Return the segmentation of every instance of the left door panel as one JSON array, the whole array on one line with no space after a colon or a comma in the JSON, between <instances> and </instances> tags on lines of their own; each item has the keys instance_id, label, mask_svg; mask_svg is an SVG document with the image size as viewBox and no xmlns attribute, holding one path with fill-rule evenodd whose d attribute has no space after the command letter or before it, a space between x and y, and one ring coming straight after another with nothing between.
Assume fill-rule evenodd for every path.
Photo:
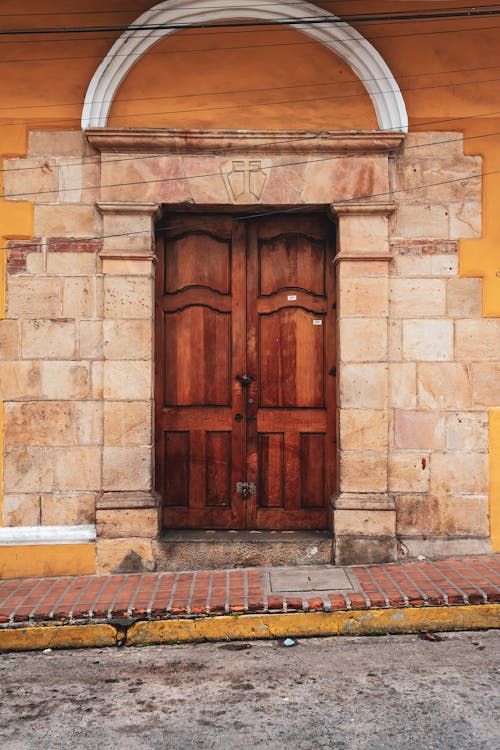
<instances>
[{"instance_id":1,"label":"left door panel","mask_svg":"<svg viewBox=\"0 0 500 750\"><path fill-rule=\"evenodd\" d=\"M245 474L245 412L244 395L235 378L238 373L245 372L245 237L242 227L229 216L212 215L174 214L157 231L156 348L156 488L163 499L163 526L169 528L243 528L245 524L245 502L233 489Z\"/></svg>"}]
</instances>

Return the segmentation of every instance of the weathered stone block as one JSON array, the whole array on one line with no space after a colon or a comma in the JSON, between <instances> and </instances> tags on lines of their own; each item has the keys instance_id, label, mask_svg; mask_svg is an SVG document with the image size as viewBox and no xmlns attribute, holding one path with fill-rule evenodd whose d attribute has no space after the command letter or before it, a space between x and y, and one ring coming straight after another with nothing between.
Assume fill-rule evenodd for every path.
<instances>
[{"instance_id":1,"label":"weathered stone block","mask_svg":"<svg viewBox=\"0 0 500 750\"><path fill-rule=\"evenodd\" d=\"M103 355L103 323L99 320L83 320L78 323L79 339L79 354L81 358L88 359L100 359Z\"/></svg>"},{"instance_id":2,"label":"weathered stone block","mask_svg":"<svg viewBox=\"0 0 500 750\"><path fill-rule=\"evenodd\" d=\"M398 535L426 535L437 534L440 532L441 520L438 499L432 495L424 494L404 494L396 496L396 526Z\"/></svg>"},{"instance_id":3,"label":"weathered stone block","mask_svg":"<svg viewBox=\"0 0 500 750\"><path fill-rule=\"evenodd\" d=\"M72 405L68 402L29 401L25 402L6 403L4 414L4 439L6 445L68 445L72 443L73 432L72 417Z\"/></svg>"},{"instance_id":4,"label":"weathered stone block","mask_svg":"<svg viewBox=\"0 0 500 750\"><path fill-rule=\"evenodd\" d=\"M120 212L118 213L104 213L103 221L104 251L141 252L150 252L152 247L152 214L136 212L128 214Z\"/></svg>"},{"instance_id":5,"label":"weathered stone block","mask_svg":"<svg viewBox=\"0 0 500 750\"><path fill-rule=\"evenodd\" d=\"M444 315L446 306L446 281L438 279L419 279L391 278L390 287L390 309L392 317L401 318L427 317Z\"/></svg>"},{"instance_id":6,"label":"weathered stone block","mask_svg":"<svg viewBox=\"0 0 500 750\"><path fill-rule=\"evenodd\" d=\"M145 508L141 509L97 510L96 516L97 534L98 538L125 538L134 536L136 537L155 538L159 532L159 517L157 508Z\"/></svg>"},{"instance_id":7,"label":"weathered stone block","mask_svg":"<svg viewBox=\"0 0 500 750\"><path fill-rule=\"evenodd\" d=\"M0 361L0 399L5 400L9 400L32 397L40 397L42 393L41 377L40 366L39 362L25 361L4 362Z\"/></svg>"},{"instance_id":8,"label":"weathered stone block","mask_svg":"<svg viewBox=\"0 0 500 750\"><path fill-rule=\"evenodd\" d=\"M105 445L118 446L151 445L152 408L150 402L117 402L109 401L104 403L104 441Z\"/></svg>"},{"instance_id":9,"label":"weathered stone block","mask_svg":"<svg viewBox=\"0 0 500 750\"><path fill-rule=\"evenodd\" d=\"M96 254L91 252L76 252L77 243L75 243L75 252L60 251L58 245L54 244L55 252L47 252L47 272L54 274L75 276L78 275L93 275L96 271ZM70 244L71 248L71 240L67 240Z\"/></svg>"},{"instance_id":10,"label":"weathered stone block","mask_svg":"<svg viewBox=\"0 0 500 750\"><path fill-rule=\"evenodd\" d=\"M444 361L453 359L453 322L448 320L430 319L403 321L403 358L407 360L428 361Z\"/></svg>"},{"instance_id":11,"label":"weathered stone block","mask_svg":"<svg viewBox=\"0 0 500 750\"><path fill-rule=\"evenodd\" d=\"M152 379L151 362L147 361L104 361L104 398L112 400L119 400L121 399L138 401L151 399L152 385Z\"/></svg>"},{"instance_id":12,"label":"weathered stone block","mask_svg":"<svg viewBox=\"0 0 500 750\"><path fill-rule=\"evenodd\" d=\"M372 511L363 509L357 510L334 510L334 518L335 534L342 535L377 536L394 536L396 529L396 515L394 511Z\"/></svg>"},{"instance_id":13,"label":"weathered stone block","mask_svg":"<svg viewBox=\"0 0 500 750\"><path fill-rule=\"evenodd\" d=\"M95 523L95 493L85 492L80 493L46 494L41 494L41 524L45 526L54 525L72 525L91 524Z\"/></svg>"},{"instance_id":14,"label":"weathered stone block","mask_svg":"<svg viewBox=\"0 0 500 750\"><path fill-rule=\"evenodd\" d=\"M147 277L130 277L106 276L104 282L104 317L112 319L137 319L142 318L151 319L152 315L153 288L151 279Z\"/></svg>"},{"instance_id":15,"label":"weathered stone block","mask_svg":"<svg viewBox=\"0 0 500 750\"><path fill-rule=\"evenodd\" d=\"M482 312L482 296L483 280L480 278L451 278L447 280L447 315L455 317L480 317Z\"/></svg>"},{"instance_id":16,"label":"weathered stone block","mask_svg":"<svg viewBox=\"0 0 500 750\"><path fill-rule=\"evenodd\" d=\"M383 215L352 215L346 214L339 217L339 246L341 251L349 253L364 252L368 254L371 252L389 252L388 233L388 217Z\"/></svg>"},{"instance_id":17,"label":"weathered stone block","mask_svg":"<svg viewBox=\"0 0 500 750\"><path fill-rule=\"evenodd\" d=\"M79 156L85 153L87 149L82 131L78 130L29 131L29 154L33 156L39 155L48 156Z\"/></svg>"},{"instance_id":18,"label":"weathered stone block","mask_svg":"<svg viewBox=\"0 0 500 750\"><path fill-rule=\"evenodd\" d=\"M474 363L470 365L472 396L472 404L478 406L499 407L500 403L500 363L487 362L489 363Z\"/></svg>"},{"instance_id":19,"label":"weathered stone block","mask_svg":"<svg viewBox=\"0 0 500 750\"><path fill-rule=\"evenodd\" d=\"M155 571L155 564L151 539L129 538L127 539L98 539L96 546L97 555L96 566L96 572L100 574L146 572Z\"/></svg>"},{"instance_id":20,"label":"weathered stone block","mask_svg":"<svg viewBox=\"0 0 500 750\"><path fill-rule=\"evenodd\" d=\"M417 368L415 363L391 363L389 366L389 406L397 408L410 409L416 406L417 400L417 378L416 374Z\"/></svg>"},{"instance_id":21,"label":"weathered stone block","mask_svg":"<svg viewBox=\"0 0 500 750\"><path fill-rule=\"evenodd\" d=\"M90 363L91 398L96 399L102 399L104 394L104 363L100 361Z\"/></svg>"},{"instance_id":22,"label":"weathered stone block","mask_svg":"<svg viewBox=\"0 0 500 750\"><path fill-rule=\"evenodd\" d=\"M7 494L20 492L37 493L51 490L53 481L53 473L52 448L38 447L13 447L5 449L4 464L4 489Z\"/></svg>"},{"instance_id":23,"label":"weathered stone block","mask_svg":"<svg viewBox=\"0 0 500 750\"><path fill-rule=\"evenodd\" d=\"M344 492L383 492L387 490L387 455L383 452L357 451L342 451L340 457L339 489Z\"/></svg>"},{"instance_id":24,"label":"weathered stone block","mask_svg":"<svg viewBox=\"0 0 500 750\"><path fill-rule=\"evenodd\" d=\"M394 452L389 455L389 477L388 481L389 487L389 491L406 493L427 492L429 488L430 469L429 468L429 454L421 452L417 453L412 453L402 452L398 453Z\"/></svg>"},{"instance_id":25,"label":"weathered stone block","mask_svg":"<svg viewBox=\"0 0 500 750\"><path fill-rule=\"evenodd\" d=\"M472 536L489 536L488 501L487 494L478 496L445 496L440 499L440 503L442 530L442 534Z\"/></svg>"},{"instance_id":26,"label":"weathered stone block","mask_svg":"<svg viewBox=\"0 0 500 750\"><path fill-rule=\"evenodd\" d=\"M151 320L104 320L104 354L107 359L115 360L152 359L153 334Z\"/></svg>"},{"instance_id":27,"label":"weathered stone block","mask_svg":"<svg viewBox=\"0 0 500 750\"><path fill-rule=\"evenodd\" d=\"M95 316L94 284L92 279L84 277L72 277L64 279L63 296L63 315L67 317L82 318L91 318Z\"/></svg>"},{"instance_id":28,"label":"weathered stone block","mask_svg":"<svg viewBox=\"0 0 500 750\"><path fill-rule=\"evenodd\" d=\"M431 409L454 409L467 408L471 402L469 377L467 367L459 363L425 363L419 365L417 375L418 398L420 406Z\"/></svg>"},{"instance_id":29,"label":"weathered stone block","mask_svg":"<svg viewBox=\"0 0 500 750\"><path fill-rule=\"evenodd\" d=\"M500 361L500 319L491 319L461 320L456 320L456 356L458 360L473 361L484 361L493 360Z\"/></svg>"},{"instance_id":30,"label":"weathered stone block","mask_svg":"<svg viewBox=\"0 0 500 750\"><path fill-rule=\"evenodd\" d=\"M371 278L352 278L340 285L339 293L338 314L340 318L369 317L383 317L388 315L388 281L387 277L377 277Z\"/></svg>"},{"instance_id":31,"label":"weathered stone block","mask_svg":"<svg viewBox=\"0 0 500 750\"><path fill-rule=\"evenodd\" d=\"M364 537L352 535L340 535L335 537L335 564L343 566L356 565L362 564L369 565L385 563L397 560L397 545L395 536L369 537Z\"/></svg>"},{"instance_id":32,"label":"weathered stone block","mask_svg":"<svg viewBox=\"0 0 500 750\"><path fill-rule=\"evenodd\" d=\"M397 319L388 319L388 361L392 362L395 361L400 361L402 358L402 321Z\"/></svg>"},{"instance_id":33,"label":"weathered stone block","mask_svg":"<svg viewBox=\"0 0 500 750\"><path fill-rule=\"evenodd\" d=\"M409 277L432 277L432 260L430 255L426 255L422 256L418 255L400 255L395 257L393 273L394 276Z\"/></svg>"},{"instance_id":34,"label":"weathered stone block","mask_svg":"<svg viewBox=\"0 0 500 750\"><path fill-rule=\"evenodd\" d=\"M93 205L77 204L37 204L35 208L35 219L34 224L36 236L43 237L93 237L96 228Z\"/></svg>"},{"instance_id":35,"label":"weathered stone block","mask_svg":"<svg viewBox=\"0 0 500 750\"><path fill-rule=\"evenodd\" d=\"M396 225L394 231L394 236L401 238L416 238L427 237L448 239L449 235L449 223L448 206L432 204L410 205L400 204L395 215L396 221Z\"/></svg>"},{"instance_id":36,"label":"weathered stone block","mask_svg":"<svg viewBox=\"0 0 500 750\"><path fill-rule=\"evenodd\" d=\"M340 409L339 413L340 425L339 429L340 435L340 445L342 450L383 450L388 448L388 412L384 410Z\"/></svg>"},{"instance_id":37,"label":"weathered stone block","mask_svg":"<svg viewBox=\"0 0 500 750\"><path fill-rule=\"evenodd\" d=\"M21 343L23 356L34 359L39 358L44 359L48 358L67 359L74 357L76 348L76 336L74 322L38 319L22 321L21 329L22 333Z\"/></svg>"},{"instance_id":38,"label":"weathered stone block","mask_svg":"<svg viewBox=\"0 0 500 750\"><path fill-rule=\"evenodd\" d=\"M3 164L3 194L6 199L37 202L41 201L46 203L57 199L58 183L58 171L53 159L47 158L24 158L22 159L6 159Z\"/></svg>"},{"instance_id":39,"label":"weathered stone block","mask_svg":"<svg viewBox=\"0 0 500 750\"><path fill-rule=\"evenodd\" d=\"M396 410L394 414L394 431L395 439L394 444L396 449L407 450L424 450L428 451L441 449L445 448L445 416L437 412Z\"/></svg>"},{"instance_id":40,"label":"weathered stone block","mask_svg":"<svg viewBox=\"0 0 500 750\"><path fill-rule=\"evenodd\" d=\"M4 495L2 504L3 516L3 525L7 527L28 526L38 526L40 523L40 494L8 494Z\"/></svg>"},{"instance_id":41,"label":"weathered stone block","mask_svg":"<svg viewBox=\"0 0 500 750\"><path fill-rule=\"evenodd\" d=\"M450 204L449 208L450 228L450 237L458 239L465 238L477 238L481 237L482 216L480 190L481 192L481 178L476 179L470 179L468 182L477 189L477 193L476 200L472 199L467 201L463 201L464 196L459 196L462 200L462 202ZM480 167L475 173L481 173Z\"/></svg>"},{"instance_id":42,"label":"weathered stone block","mask_svg":"<svg viewBox=\"0 0 500 750\"><path fill-rule=\"evenodd\" d=\"M432 493L438 496L442 496L454 494L488 494L488 456L480 453L458 452L450 453L434 453L431 458L431 485Z\"/></svg>"},{"instance_id":43,"label":"weathered stone block","mask_svg":"<svg viewBox=\"0 0 500 750\"><path fill-rule=\"evenodd\" d=\"M50 399L70 399L85 398L89 396L89 368L88 363L71 361L43 361L41 366L42 392L44 397Z\"/></svg>"},{"instance_id":44,"label":"weathered stone block","mask_svg":"<svg viewBox=\"0 0 500 750\"><path fill-rule=\"evenodd\" d=\"M487 412L458 412L447 415L446 424L446 448L450 450L488 452L488 416Z\"/></svg>"},{"instance_id":45,"label":"weathered stone block","mask_svg":"<svg viewBox=\"0 0 500 750\"><path fill-rule=\"evenodd\" d=\"M62 279L55 277L46 277L18 276L13 278L9 278L7 290L7 316L13 318L57 318L62 316Z\"/></svg>"},{"instance_id":46,"label":"weathered stone block","mask_svg":"<svg viewBox=\"0 0 500 750\"><path fill-rule=\"evenodd\" d=\"M339 345L340 362L379 362L387 359L387 320L383 318L344 318L339 321L340 338Z\"/></svg>"},{"instance_id":47,"label":"weathered stone block","mask_svg":"<svg viewBox=\"0 0 500 750\"><path fill-rule=\"evenodd\" d=\"M77 401L72 404L72 414L74 443L78 445L102 445L103 441L103 406L102 402L96 401Z\"/></svg>"},{"instance_id":48,"label":"weathered stone block","mask_svg":"<svg viewBox=\"0 0 500 750\"><path fill-rule=\"evenodd\" d=\"M339 256L339 263L337 267L338 279L343 280L347 278L353 278L376 277L387 278L389 270L389 262L385 260L356 261L343 259Z\"/></svg>"},{"instance_id":49,"label":"weathered stone block","mask_svg":"<svg viewBox=\"0 0 500 750\"><path fill-rule=\"evenodd\" d=\"M56 490L77 490L86 491L99 490L101 486L101 451L99 447L80 446L68 448L54 448L54 486Z\"/></svg>"},{"instance_id":50,"label":"weathered stone block","mask_svg":"<svg viewBox=\"0 0 500 750\"><path fill-rule=\"evenodd\" d=\"M388 393L388 365L375 363L373 364L345 364L340 366L340 408L356 408L383 409L387 407Z\"/></svg>"},{"instance_id":51,"label":"weathered stone block","mask_svg":"<svg viewBox=\"0 0 500 750\"><path fill-rule=\"evenodd\" d=\"M0 321L0 360L9 360L18 359L20 347L19 325L17 320L4 319Z\"/></svg>"},{"instance_id":52,"label":"weathered stone block","mask_svg":"<svg viewBox=\"0 0 500 750\"><path fill-rule=\"evenodd\" d=\"M103 455L103 490L150 490L152 481L151 447L105 447Z\"/></svg>"},{"instance_id":53,"label":"weathered stone block","mask_svg":"<svg viewBox=\"0 0 500 750\"><path fill-rule=\"evenodd\" d=\"M431 271L433 276L440 276L444 277L449 276L456 276L458 272L458 257L449 255L435 255L431 257Z\"/></svg>"}]
</instances>

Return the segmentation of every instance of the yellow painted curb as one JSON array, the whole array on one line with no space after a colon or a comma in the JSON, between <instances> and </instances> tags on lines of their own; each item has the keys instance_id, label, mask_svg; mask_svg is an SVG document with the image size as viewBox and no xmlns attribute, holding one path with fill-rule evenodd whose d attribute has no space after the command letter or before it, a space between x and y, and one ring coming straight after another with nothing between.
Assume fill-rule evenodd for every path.
<instances>
[{"instance_id":1,"label":"yellow painted curb","mask_svg":"<svg viewBox=\"0 0 500 750\"><path fill-rule=\"evenodd\" d=\"M0 630L0 651L14 651L35 650L49 648L76 648L114 646L117 644L118 632L116 628L107 624L87 624L85 625L35 626Z\"/></svg>"},{"instance_id":2,"label":"yellow painted curb","mask_svg":"<svg viewBox=\"0 0 500 750\"><path fill-rule=\"evenodd\" d=\"M390 609L305 613L272 614L210 617L197 620L179 619L136 623L127 630L126 645L169 643L181 642L263 639L281 638L289 636L300 637L348 635L373 635L434 631L500 628L500 604L484 604L486 605L396 609Z\"/></svg>"},{"instance_id":3,"label":"yellow painted curb","mask_svg":"<svg viewBox=\"0 0 500 750\"><path fill-rule=\"evenodd\" d=\"M14 651L37 650L47 648L76 648L116 646L119 640L129 646L151 644L283 638L287 636L300 637L354 635L373 635L413 633L417 632L484 629L500 628L500 603L484 605L398 609L388 609L306 613L266 614L206 617L199 619L176 619L134 623L126 631L107 624L44 626L0 629L0 651Z\"/></svg>"}]
</instances>

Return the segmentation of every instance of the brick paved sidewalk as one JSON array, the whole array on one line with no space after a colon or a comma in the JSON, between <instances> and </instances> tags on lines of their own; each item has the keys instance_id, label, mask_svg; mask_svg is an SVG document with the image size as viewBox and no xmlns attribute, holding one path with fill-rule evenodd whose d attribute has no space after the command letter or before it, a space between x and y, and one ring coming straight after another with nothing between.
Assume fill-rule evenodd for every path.
<instances>
[{"instance_id":1,"label":"brick paved sidewalk","mask_svg":"<svg viewBox=\"0 0 500 750\"><path fill-rule=\"evenodd\" d=\"M0 629L23 624L48 623L92 623L123 619L127 621L194 617L208 614L313 612L389 608L409 608L462 605L478 605L500 602L500 554L446 558L438 561L427 560L344 568L316 566L298 568L246 569L167 573L157 573L5 580L0 582Z\"/></svg>"}]
</instances>

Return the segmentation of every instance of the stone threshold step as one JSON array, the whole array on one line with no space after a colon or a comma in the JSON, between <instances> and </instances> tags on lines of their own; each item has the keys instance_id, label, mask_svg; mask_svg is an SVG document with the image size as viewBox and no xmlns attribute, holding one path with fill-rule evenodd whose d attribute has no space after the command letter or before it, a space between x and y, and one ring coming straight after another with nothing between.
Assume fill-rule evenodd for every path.
<instances>
[{"instance_id":1,"label":"stone threshold step","mask_svg":"<svg viewBox=\"0 0 500 750\"><path fill-rule=\"evenodd\" d=\"M311 531L228 531L194 530L172 530L164 532L156 544L156 571L169 571L248 567L273 567L305 565L322 565L331 563L333 559L333 539L327 532Z\"/></svg>"}]
</instances>

